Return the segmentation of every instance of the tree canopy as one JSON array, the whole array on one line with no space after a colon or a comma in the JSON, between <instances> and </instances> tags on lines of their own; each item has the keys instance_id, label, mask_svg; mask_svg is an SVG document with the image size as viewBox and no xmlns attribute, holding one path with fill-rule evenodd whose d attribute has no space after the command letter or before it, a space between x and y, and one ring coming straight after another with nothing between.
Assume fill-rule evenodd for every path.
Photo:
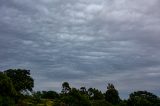
<instances>
[{"instance_id":1,"label":"tree canopy","mask_svg":"<svg viewBox=\"0 0 160 106\"><path fill-rule=\"evenodd\" d=\"M84 86L77 89L77 88L73 87L67 82L63 82L62 85L61 93L57 93L57 92L52 90L46 91L40 91L30 92L30 96L21 92L31 91L33 91L32 90L34 86L34 81L30 74L30 70L20 69L10 69L3 72L0 72L0 106L28 106L80 106L160 106L160 98L154 94L150 92L146 91L137 91L130 94L128 99L126 100L121 100L119 96L118 90L114 87L114 85L110 83L107 85L107 89L105 93L104 93L99 90L95 88L88 88L84 87Z\"/></svg>"},{"instance_id":2,"label":"tree canopy","mask_svg":"<svg viewBox=\"0 0 160 106\"><path fill-rule=\"evenodd\" d=\"M34 81L32 77L30 75L30 70L22 69L10 69L3 72L11 79L15 89L16 89L17 92L32 91L32 89L34 86Z\"/></svg>"},{"instance_id":3,"label":"tree canopy","mask_svg":"<svg viewBox=\"0 0 160 106\"><path fill-rule=\"evenodd\" d=\"M70 86L68 82L63 82L62 87L62 93L66 94L67 93L71 90Z\"/></svg>"},{"instance_id":4,"label":"tree canopy","mask_svg":"<svg viewBox=\"0 0 160 106\"><path fill-rule=\"evenodd\" d=\"M2 72L0 72L0 95L3 96L11 96L11 97L16 95L16 91L14 87L11 79L6 75Z\"/></svg>"},{"instance_id":5,"label":"tree canopy","mask_svg":"<svg viewBox=\"0 0 160 106\"><path fill-rule=\"evenodd\" d=\"M109 83L107 87L107 90L105 94L105 100L113 104L118 104L120 101L119 93L118 92L115 88L114 85Z\"/></svg>"},{"instance_id":6,"label":"tree canopy","mask_svg":"<svg viewBox=\"0 0 160 106\"><path fill-rule=\"evenodd\" d=\"M136 106L134 105L139 106L160 106L160 100L158 96L157 96L152 93L145 91L137 91L132 93L131 93L129 97L128 104L128 105L132 106Z\"/></svg>"}]
</instances>

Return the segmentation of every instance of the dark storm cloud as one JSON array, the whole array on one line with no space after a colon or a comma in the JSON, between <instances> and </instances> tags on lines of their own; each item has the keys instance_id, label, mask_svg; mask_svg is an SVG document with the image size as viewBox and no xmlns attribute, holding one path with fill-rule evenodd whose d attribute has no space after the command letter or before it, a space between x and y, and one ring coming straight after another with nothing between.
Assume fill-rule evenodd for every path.
<instances>
[{"instance_id":1,"label":"dark storm cloud","mask_svg":"<svg viewBox=\"0 0 160 106\"><path fill-rule=\"evenodd\" d=\"M115 0L67 0L63 1L59 0L41 0L37 1L29 0L1 0L0 4L0 67L2 71L9 68L25 68L30 69L35 80L35 89L60 89L61 83L64 81L69 81L72 85L77 87L84 86L90 87L93 86L103 90L105 90L106 83L111 82L115 84L117 88L121 91L123 95L133 90L144 89L156 92L160 87L157 81L159 80L160 53L159 44L160 39L159 35L160 31L160 2L157 0L148 1L144 0L139 1Z\"/></svg>"}]
</instances>

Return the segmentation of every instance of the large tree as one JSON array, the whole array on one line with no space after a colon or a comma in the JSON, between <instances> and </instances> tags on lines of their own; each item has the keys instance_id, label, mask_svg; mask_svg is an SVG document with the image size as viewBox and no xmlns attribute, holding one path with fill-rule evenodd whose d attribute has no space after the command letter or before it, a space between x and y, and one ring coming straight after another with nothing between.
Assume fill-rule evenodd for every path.
<instances>
[{"instance_id":1,"label":"large tree","mask_svg":"<svg viewBox=\"0 0 160 106\"><path fill-rule=\"evenodd\" d=\"M105 94L105 100L113 104L118 104L120 101L119 93L118 92L115 88L114 85L109 83L107 87L107 90Z\"/></svg>"},{"instance_id":2,"label":"large tree","mask_svg":"<svg viewBox=\"0 0 160 106\"><path fill-rule=\"evenodd\" d=\"M3 72L12 80L12 82L14 87L18 93L29 91L32 91L32 89L34 86L34 81L32 77L30 75L30 70L20 69L10 69Z\"/></svg>"},{"instance_id":3,"label":"large tree","mask_svg":"<svg viewBox=\"0 0 160 106\"><path fill-rule=\"evenodd\" d=\"M16 95L16 91L10 78L6 76L3 72L0 72L0 96L7 96L11 97Z\"/></svg>"},{"instance_id":4,"label":"large tree","mask_svg":"<svg viewBox=\"0 0 160 106\"><path fill-rule=\"evenodd\" d=\"M128 106L160 106L160 98L152 93L151 93L147 91L137 91L132 93L131 93L128 100Z\"/></svg>"},{"instance_id":5,"label":"large tree","mask_svg":"<svg viewBox=\"0 0 160 106\"><path fill-rule=\"evenodd\" d=\"M13 98L15 98L17 94L12 82L10 78L2 72L0 72L0 106L14 106L15 102L15 99Z\"/></svg>"},{"instance_id":6,"label":"large tree","mask_svg":"<svg viewBox=\"0 0 160 106\"><path fill-rule=\"evenodd\" d=\"M71 89L69 83L67 82L63 82L62 87L62 93L65 94L69 93Z\"/></svg>"}]
</instances>

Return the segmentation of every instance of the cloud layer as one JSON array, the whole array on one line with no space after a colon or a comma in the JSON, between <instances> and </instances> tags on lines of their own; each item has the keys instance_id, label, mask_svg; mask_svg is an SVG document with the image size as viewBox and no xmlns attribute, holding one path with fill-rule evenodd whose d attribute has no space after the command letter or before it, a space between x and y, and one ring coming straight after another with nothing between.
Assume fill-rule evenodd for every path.
<instances>
[{"instance_id":1,"label":"cloud layer","mask_svg":"<svg viewBox=\"0 0 160 106\"><path fill-rule=\"evenodd\" d=\"M121 95L125 96L129 92L136 90L144 90L144 89L158 93L160 76L160 35L159 37L160 30L160 4L159 0L145 1L147 0L133 0L135 1L127 0L64 0L66 1L58 0L40 0L36 1L32 0L0 0L0 67L2 71L9 68L24 68L31 69L35 82L35 90L49 89L53 89L55 90L60 89L62 81L67 81L71 83L72 86L81 87L79 86L96 87L104 91L106 88L106 83L111 82L119 89Z\"/></svg>"}]
</instances>

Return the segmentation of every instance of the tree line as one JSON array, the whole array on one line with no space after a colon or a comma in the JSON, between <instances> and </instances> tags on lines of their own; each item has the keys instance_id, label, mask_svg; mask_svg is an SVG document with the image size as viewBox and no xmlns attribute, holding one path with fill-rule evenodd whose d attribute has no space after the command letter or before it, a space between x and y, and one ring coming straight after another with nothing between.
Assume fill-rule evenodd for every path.
<instances>
[{"instance_id":1,"label":"tree line","mask_svg":"<svg viewBox=\"0 0 160 106\"><path fill-rule=\"evenodd\" d=\"M67 82L63 82L61 92L59 93L55 91L33 91L34 83L34 81L30 74L30 70L22 69L8 69L10 70L0 71L0 106L160 106L160 98L156 95L150 92L146 91L136 91L130 94L129 93L129 98L125 100L122 100L119 95L118 91L114 86L113 84L109 83L108 84L106 90L106 92L102 92L99 90L95 88L89 88L83 87L77 88L71 87L69 83Z\"/></svg>"}]
</instances>

